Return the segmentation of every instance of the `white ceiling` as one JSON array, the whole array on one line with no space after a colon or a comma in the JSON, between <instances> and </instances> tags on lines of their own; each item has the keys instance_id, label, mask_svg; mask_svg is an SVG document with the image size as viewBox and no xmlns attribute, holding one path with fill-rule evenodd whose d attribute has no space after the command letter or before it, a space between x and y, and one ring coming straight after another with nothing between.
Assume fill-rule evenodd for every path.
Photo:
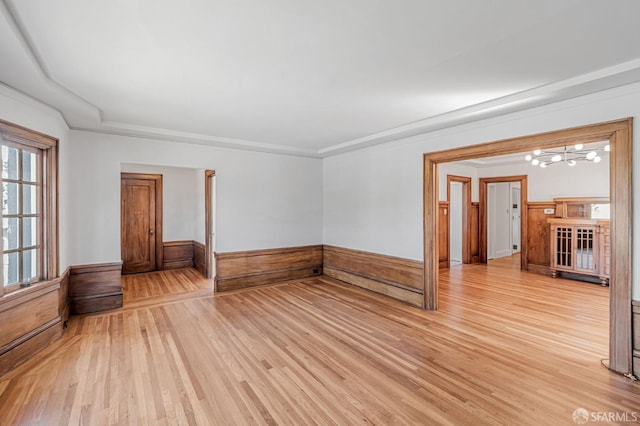
<instances>
[{"instance_id":1,"label":"white ceiling","mask_svg":"<svg viewBox=\"0 0 640 426\"><path fill-rule=\"evenodd\" d=\"M400 0L327 0L319 1L297 0L116 0L101 2L81 0L3 0L0 9L0 81L58 109L72 128L299 155L319 157L576 96L640 80L640 0Z\"/></svg>"}]
</instances>

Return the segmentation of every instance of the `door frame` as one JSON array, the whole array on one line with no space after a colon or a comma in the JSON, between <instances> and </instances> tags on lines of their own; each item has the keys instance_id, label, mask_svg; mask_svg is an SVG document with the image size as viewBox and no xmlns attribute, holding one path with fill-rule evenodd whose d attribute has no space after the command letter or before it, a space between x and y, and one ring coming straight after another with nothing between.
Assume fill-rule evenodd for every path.
<instances>
[{"instance_id":1,"label":"door frame","mask_svg":"<svg viewBox=\"0 0 640 426\"><path fill-rule=\"evenodd\" d=\"M521 216L520 236L521 270L528 270L528 250L526 242L528 237L527 222L528 219L527 214L526 204L528 200L528 180L527 175L516 175L514 176L493 177L479 178L479 262L486 264L488 260L488 243L487 239L488 219L488 212L487 185L491 183L503 183L520 182L521 188L520 210Z\"/></svg>"},{"instance_id":2,"label":"door frame","mask_svg":"<svg viewBox=\"0 0 640 426\"><path fill-rule=\"evenodd\" d=\"M451 182L458 182L462 183L462 216L463 220L462 227L462 263L467 264L471 263L471 249L470 226L471 194L471 186L472 178L463 176L452 175L448 174L447 177L447 200L449 203L449 227L450 229L451 215L451 193L450 195ZM450 233L448 233L449 243L449 248L451 245L450 243L451 237ZM448 267L450 267L450 253L448 259Z\"/></svg>"},{"instance_id":3,"label":"door frame","mask_svg":"<svg viewBox=\"0 0 640 426\"><path fill-rule=\"evenodd\" d=\"M611 265L609 323L609 369L627 375L633 371L632 326L632 299L631 295L633 271L632 244L633 226L632 154L633 142L632 136L633 118L629 118L548 132L423 154L423 233L424 257L423 268L424 292L423 309L438 310L438 243L437 239L438 221L437 209L438 195L438 164L448 162L525 152L535 147L541 149L555 148L578 143L590 143L608 140L611 147L609 159L610 169L611 233Z\"/></svg>"},{"instance_id":4,"label":"door frame","mask_svg":"<svg viewBox=\"0 0 640 426\"><path fill-rule=\"evenodd\" d=\"M158 271L164 269L163 262L163 200L162 196L163 192L163 182L161 174L135 173L121 172L121 189L123 180L127 179L148 180L155 181L155 229L154 233L155 237L155 270ZM122 228L124 221L123 202L122 189L121 190L121 224L120 229L121 233L120 237L121 247L121 254L123 250L123 240L122 236L123 230Z\"/></svg>"},{"instance_id":5,"label":"door frame","mask_svg":"<svg viewBox=\"0 0 640 426\"><path fill-rule=\"evenodd\" d=\"M213 273L213 266L211 260L210 251L213 244L211 236L211 232L214 226L212 219L212 214L213 212L211 207L212 199L211 192L212 194L213 184L212 179L215 175L215 170L205 170L204 179L205 177L204 187L205 195L204 193L205 205L205 276L210 279L214 278Z\"/></svg>"},{"instance_id":6,"label":"door frame","mask_svg":"<svg viewBox=\"0 0 640 426\"><path fill-rule=\"evenodd\" d=\"M522 191L521 187L514 187L510 185L510 204L511 226L511 239L510 243L513 256L514 252L514 237L516 234L513 228L515 222L514 213L514 205L517 212L520 217L517 222L518 224L518 232L519 236L518 240L517 249L516 253L522 254L522 243L521 239L522 227ZM514 203L514 190L517 195L517 204ZM528 264L527 267L528 270Z\"/></svg>"}]
</instances>

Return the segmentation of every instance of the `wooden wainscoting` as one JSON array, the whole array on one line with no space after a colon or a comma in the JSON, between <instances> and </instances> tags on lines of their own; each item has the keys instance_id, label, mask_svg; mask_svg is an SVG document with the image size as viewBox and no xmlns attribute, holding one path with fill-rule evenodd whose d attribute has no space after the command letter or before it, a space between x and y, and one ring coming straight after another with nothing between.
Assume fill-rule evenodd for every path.
<instances>
[{"instance_id":1,"label":"wooden wainscoting","mask_svg":"<svg viewBox=\"0 0 640 426\"><path fill-rule=\"evenodd\" d=\"M190 240L185 240L183 241L177 241L163 242L163 270L169 270L193 267L194 261L194 246L193 248L194 241Z\"/></svg>"},{"instance_id":2,"label":"wooden wainscoting","mask_svg":"<svg viewBox=\"0 0 640 426\"><path fill-rule=\"evenodd\" d=\"M472 202L471 207L469 212L470 216L469 220L470 224L469 236L471 241L470 242L470 253L471 263L479 263L480 259L479 238L479 202Z\"/></svg>"},{"instance_id":3,"label":"wooden wainscoting","mask_svg":"<svg viewBox=\"0 0 640 426\"><path fill-rule=\"evenodd\" d=\"M449 236L450 232L449 213L449 201L440 201L438 205L438 213L439 217L438 226L439 268L441 269L445 269L449 268Z\"/></svg>"},{"instance_id":4,"label":"wooden wainscoting","mask_svg":"<svg viewBox=\"0 0 640 426\"><path fill-rule=\"evenodd\" d=\"M163 270L169 270L187 268L193 267L205 276L205 264L206 260L205 255L206 252L205 245L199 242L191 240L185 240L181 241L172 241L163 243Z\"/></svg>"},{"instance_id":5,"label":"wooden wainscoting","mask_svg":"<svg viewBox=\"0 0 640 426\"><path fill-rule=\"evenodd\" d=\"M368 289L420 307L423 303L422 262L384 255L356 250L324 245L324 274L328 276L356 286Z\"/></svg>"},{"instance_id":6,"label":"wooden wainscoting","mask_svg":"<svg viewBox=\"0 0 640 426\"><path fill-rule=\"evenodd\" d=\"M70 308L69 286L70 278L70 268L67 268L63 274L60 278L60 286L58 292L58 305L59 315L62 322L66 322L69 318L71 313Z\"/></svg>"},{"instance_id":7,"label":"wooden wainscoting","mask_svg":"<svg viewBox=\"0 0 640 426\"><path fill-rule=\"evenodd\" d=\"M323 247L320 245L308 246L223 253L216 253L216 276L215 281L216 291L225 291L266 284L321 275L323 271Z\"/></svg>"},{"instance_id":8,"label":"wooden wainscoting","mask_svg":"<svg viewBox=\"0 0 640 426\"><path fill-rule=\"evenodd\" d=\"M633 315L632 330L633 328L633 374L636 376L640 376L640 301L635 301L635 299L632 303Z\"/></svg>"},{"instance_id":9,"label":"wooden wainscoting","mask_svg":"<svg viewBox=\"0 0 640 426\"><path fill-rule=\"evenodd\" d=\"M103 311L122 307L123 303L123 295L121 284L122 262L110 263L74 266L70 267L69 286L69 296L71 300L71 304L70 309L72 314L82 314Z\"/></svg>"},{"instance_id":10,"label":"wooden wainscoting","mask_svg":"<svg viewBox=\"0 0 640 426\"><path fill-rule=\"evenodd\" d=\"M61 284L61 277L51 281L15 291L0 298L0 376L28 359L34 354L62 336L63 322L60 315L61 309L59 304L62 297Z\"/></svg>"},{"instance_id":11,"label":"wooden wainscoting","mask_svg":"<svg viewBox=\"0 0 640 426\"><path fill-rule=\"evenodd\" d=\"M556 204L552 201L544 201L542 202L528 202L525 207L527 210L527 222L528 231L526 245L527 243L528 269L531 272L540 273L546 275L551 275L550 266L550 240L549 225L546 219L555 217L553 213L545 213L545 209L552 209L555 213Z\"/></svg>"},{"instance_id":12,"label":"wooden wainscoting","mask_svg":"<svg viewBox=\"0 0 640 426\"><path fill-rule=\"evenodd\" d=\"M204 276L206 273L206 250L205 245L197 241L193 241L193 267Z\"/></svg>"}]
</instances>

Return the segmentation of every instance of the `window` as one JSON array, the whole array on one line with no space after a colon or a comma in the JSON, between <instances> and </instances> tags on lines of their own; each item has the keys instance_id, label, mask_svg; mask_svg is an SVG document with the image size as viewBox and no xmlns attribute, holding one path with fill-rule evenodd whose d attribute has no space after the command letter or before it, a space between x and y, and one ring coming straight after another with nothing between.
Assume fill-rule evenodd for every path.
<instances>
[{"instance_id":1,"label":"window","mask_svg":"<svg viewBox=\"0 0 640 426\"><path fill-rule=\"evenodd\" d=\"M0 145L2 205L1 213L2 233L2 256L0 260L2 266L0 295L55 277L58 273L57 254L57 140L0 120Z\"/></svg>"}]
</instances>

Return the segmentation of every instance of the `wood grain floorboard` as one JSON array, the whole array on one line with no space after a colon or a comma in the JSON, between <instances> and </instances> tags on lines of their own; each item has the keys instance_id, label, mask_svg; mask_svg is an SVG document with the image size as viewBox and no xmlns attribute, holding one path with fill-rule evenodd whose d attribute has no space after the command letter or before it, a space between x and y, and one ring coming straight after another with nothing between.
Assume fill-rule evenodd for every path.
<instances>
[{"instance_id":1,"label":"wood grain floorboard","mask_svg":"<svg viewBox=\"0 0 640 426\"><path fill-rule=\"evenodd\" d=\"M191 424L196 425L271 424L383 424L506 425L573 424L572 413L578 407L600 412L640 412L640 385L604 369L599 362L608 352L608 289L597 285L519 272L513 258L482 265L466 265L441 272L439 312L427 312L324 276L218 295L204 294L210 284L188 270L164 272L137 281L156 280L151 289L135 288L128 307L109 313L72 317L64 337L0 379L0 425L50 425ZM172 290L178 293L176 301L171 299Z\"/></svg>"},{"instance_id":2,"label":"wood grain floorboard","mask_svg":"<svg viewBox=\"0 0 640 426\"><path fill-rule=\"evenodd\" d=\"M214 280L206 278L194 268L183 268L185 269L170 270L128 275L123 275L121 281L123 289L123 308L128 309L174 302L179 300L210 296L213 291Z\"/></svg>"}]
</instances>

